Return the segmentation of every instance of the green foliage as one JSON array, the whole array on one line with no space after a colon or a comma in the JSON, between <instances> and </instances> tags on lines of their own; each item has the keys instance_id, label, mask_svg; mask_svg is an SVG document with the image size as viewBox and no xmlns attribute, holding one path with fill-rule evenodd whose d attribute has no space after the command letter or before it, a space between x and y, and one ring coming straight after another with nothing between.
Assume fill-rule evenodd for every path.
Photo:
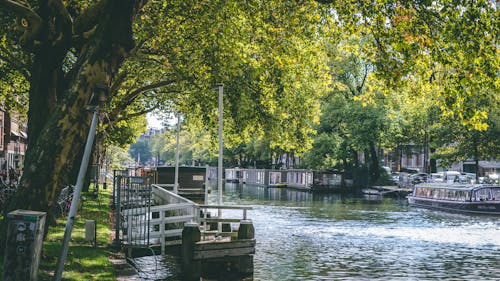
<instances>
[{"instance_id":1,"label":"green foliage","mask_svg":"<svg viewBox=\"0 0 500 281\"><path fill-rule=\"evenodd\" d=\"M107 147L106 156L107 160L108 158L109 163L108 170L112 171L115 170L122 170L126 167L126 163L133 163L134 159L129 154L127 149L117 146L111 145Z\"/></svg>"},{"instance_id":2,"label":"green foliage","mask_svg":"<svg viewBox=\"0 0 500 281\"><path fill-rule=\"evenodd\" d=\"M140 39L146 40L141 52L145 59L161 63L163 67L162 75L172 73L178 93L173 99L174 106L182 111L187 123L202 125L207 128L212 136L216 136L217 120L217 93L213 88L216 83L224 82L224 128L225 142L228 147L237 146L253 137L270 139L270 146L291 151L303 151L309 147L313 124L318 122L317 115L319 107L316 99L326 91L327 82L325 56L322 46L322 37L326 32L320 23L322 10L315 2L291 3L279 1L252 2L230 1L191 1L165 2L150 2L135 28Z\"/></svg>"},{"instance_id":3,"label":"green foliage","mask_svg":"<svg viewBox=\"0 0 500 281\"><path fill-rule=\"evenodd\" d=\"M486 130L487 120L491 112L490 104L496 104L498 99L500 62L499 50L497 44L500 28L500 11L492 1L485 0L477 1L462 1L443 0L439 1L353 1L348 4L339 2L332 5L349 30L368 34L374 38L364 47L365 52L376 67L376 74L385 79L391 87L398 88L411 76L418 74L420 79L441 85L433 94L442 114L446 116L453 116L465 126L477 130Z\"/></svg>"},{"instance_id":4,"label":"green foliage","mask_svg":"<svg viewBox=\"0 0 500 281\"><path fill-rule=\"evenodd\" d=\"M81 34L80 18L102 2L64 1L59 14L45 6L47 1L20 1L32 14L47 13L48 38L36 38L31 45L24 41L30 30L20 26L22 16L13 12L12 1L0 1L0 99L5 107L25 113L30 90L35 94L40 81L33 81L34 49L49 46L47 53L56 57L63 35L66 12L75 20L70 39L62 48L64 52L53 74L56 85L50 98L56 101L72 90L74 74L82 69L81 63L86 60L87 41L100 42L102 36L114 36L131 28L136 45L130 52L124 52L125 60L114 73L108 73L111 98L102 130L107 143L123 147L134 141L145 126L143 115L154 110L180 113L184 116L183 127L189 128L181 132L182 161L187 163L193 159L211 162L216 152L217 100L216 84L224 82L224 140L228 162L250 165L258 161L268 161L279 154L303 155L311 167L330 167L357 161L354 153L378 146L388 149L412 142L418 145L446 146L455 159L478 155L493 157L499 153L497 144L500 64L498 42L500 13L492 1L327 1L217 1L201 0L173 1L149 0L138 15L130 15L134 20L131 27L116 26L116 33L100 35L90 28ZM175 142L172 132L166 132L163 140L154 141L153 154L172 161ZM317 129L320 133L312 142Z\"/></svg>"},{"instance_id":5,"label":"green foliage","mask_svg":"<svg viewBox=\"0 0 500 281\"><path fill-rule=\"evenodd\" d=\"M146 131L146 119L144 115L130 118L126 121L124 120L112 123L108 123L102 130L105 137L104 142L108 145L113 145L121 147L126 147L130 144L135 142L140 135Z\"/></svg>"},{"instance_id":6,"label":"green foliage","mask_svg":"<svg viewBox=\"0 0 500 281\"><path fill-rule=\"evenodd\" d=\"M213 164L214 159L217 160L217 152L212 149L213 147L210 143L210 137L208 133L204 131L190 127L185 127L181 126L181 130L179 138L179 161L181 165L198 165ZM176 141L176 125L171 129L155 135L151 140L151 151L154 156L159 156L160 160L169 165L175 165Z\"/></svg>"},{"instance_id":7,"label":"green foliage","mask_svg":"<svg viewBox=\"0 0 500 281\"><path fill-rule=\"evenodd\" d=\"M152 154L148 141L142 140L140 140L130 145L129 152L131 157L136 160L139 164L144 165L150 161L153 155Z\"/></svg>"}]
</instances>

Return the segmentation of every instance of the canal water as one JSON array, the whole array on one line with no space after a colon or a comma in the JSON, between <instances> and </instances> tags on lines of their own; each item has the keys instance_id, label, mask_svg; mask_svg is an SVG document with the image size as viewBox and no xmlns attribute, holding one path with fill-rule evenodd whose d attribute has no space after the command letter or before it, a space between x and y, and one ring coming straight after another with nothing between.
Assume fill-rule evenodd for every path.
<instances>
[{"instance_id":1,"label":"canal water","mask_svg":"<svg viewBox=\"0 0 500 281\"><path fill-rule=\"evenodd\" d=\"M254 259L254 280L452 280L500 280L500 221L497 217L454 214L411 207L403 200L387 198L328 194L315 194L287 189L280 189L232 184L225 184L223 199L225 204L249 205L255 208L248 213L254 224L257 243ZM166 256L141 258L134 260L141 270L141 277L145 280L179 280L179 258ZM211 199L214 203L217 196L216 191L211 193Z\"/></svg>"}]
</instances>

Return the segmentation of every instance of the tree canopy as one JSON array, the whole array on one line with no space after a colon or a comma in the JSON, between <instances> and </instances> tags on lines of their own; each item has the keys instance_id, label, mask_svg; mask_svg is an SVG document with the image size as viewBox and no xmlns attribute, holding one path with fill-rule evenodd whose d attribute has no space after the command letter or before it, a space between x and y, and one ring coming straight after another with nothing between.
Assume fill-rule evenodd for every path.
<instances>
[{"instance_id":1,"label":"tree canopy","mask_svg":"<svg viewBox=\"0 0 500 281\"><path fill-rule=\"evenodd\" d=\"M4 106L26 111L28 116L29 143L24 173L16 203L19 207L48 211L55 203L59 189L74 180L70 172L79 162L91 114L84 107L92 93L104 86L109 89L110 103L103 109L102 126L110 141L125 143L138 131L126 121L154 110L182 113L186 123L206 128L214 136L217 119L217 96L213 88L217 83L224 83L225 142L230 149L245 141L257 143L264 141L271 148L300 155L312 147L315 127L319 123L321 98L341 82L346 88L336 93L350 93L354 100L345 100L351 109L344 112L346 116L361 120L343 129L343 133L360 132L364 137L354 136L348 143L335 137L340 149L361 148L369 139L368 148L372 151L374 142L388 142L380 132L363 131L363 126L386 126L380 112L392 112L395 121L410 118L397 109L412 103L411 95L429 94L430 112L457 122L472 133L488 131L499 103L499 11L493 1L380 1L221 1L103 0L95 1L27 0L0 0L0 82ZM352 48L340 59L332 58L333 52L346 47ZM402 103L380 103L385 99L397 100L400 94ZM337 81L332 80L331 69L336 69ZM410 89L421 84L415 93ZM396 128L391 122L387 130Z\"/></svg>"}]
</instances>

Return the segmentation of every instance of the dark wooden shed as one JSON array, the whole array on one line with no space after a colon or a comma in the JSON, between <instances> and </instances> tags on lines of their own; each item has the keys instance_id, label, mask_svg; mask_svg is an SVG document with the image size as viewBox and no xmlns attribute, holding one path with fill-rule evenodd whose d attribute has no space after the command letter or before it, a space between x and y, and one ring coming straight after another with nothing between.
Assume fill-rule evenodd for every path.
<instances>
[{"instance_id":1,"label":"dark wooden shed","mask_svg":"<svg viewBox=\"0 0 500 281\"><path fill-rule=\"evenodd\" d=\"M203 189L206 180L207 172L206 167L181 166L179 169L179 175L178 180L179 184L179 188L184 189ZM174 184L175 174L175 167L170 166L168 167L157 167L157 184Z\"/></svg>"}]
</instances>

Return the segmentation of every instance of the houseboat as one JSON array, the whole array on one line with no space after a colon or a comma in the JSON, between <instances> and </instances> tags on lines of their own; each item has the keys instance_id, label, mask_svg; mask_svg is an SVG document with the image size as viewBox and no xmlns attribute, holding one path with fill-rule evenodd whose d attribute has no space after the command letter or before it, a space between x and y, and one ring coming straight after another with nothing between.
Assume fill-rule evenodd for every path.
<instances>
[{"instance_id":1,"label":"houseboat","mask_svg":"<svg viewBox=\"0 0 500 281\"><path fill-rule=\"evenodd\" d=\"M410 205L447 211L460 212L474 214L500 215L500 185L471 185L449 184L444 183L440 184L433 184L429 183L415 186L412 193L407 197Z\"/></svg>"},{"instance_id":2,"label":"houseboat","mask_svg":"<svg viewBox=\"0 0 500 281\"><path fill-rule=\"evenodd\" d=\"M239 168L231 168L229 169L225 169L225 181L231 183L243 183L243 170Z\"/></svg>"},{"instance_id":3,"label":"houseboat","mask_svg":"<svg viewBox=\"0 0 500 281\"><path fill-rule=\"evenodd\" d=\"M271 188L283 188L288 187L286 180L287 175L287 171L285 170L268 170L267 172L267 176L266 187Z\"/></svg>"},{"instance_id":4,"label":"houseboat","mask_svg":"<svg viewBox=\"0 0 500 281\"><path fill-rule=\"evenodd\" d=\"M352 185L352 181L350 185L345 179L342 185L342 176L340 173L332 171L313 171L313 183L310 190L317 192L340 192L347 191Z\"/></svg>"},{"instance_id":5,"label":"houseboat","mask_svg":"<svg viewBox=\"0 0 500 281\"><path fill-rule=\"evenodd\" d=\"M286 170L286 182L288 187L300 190L309 191L311 191L311 188L313 184L313 172L312 170L302 169L289 169L291 170Z\"/></svg>"}]
</instances>

